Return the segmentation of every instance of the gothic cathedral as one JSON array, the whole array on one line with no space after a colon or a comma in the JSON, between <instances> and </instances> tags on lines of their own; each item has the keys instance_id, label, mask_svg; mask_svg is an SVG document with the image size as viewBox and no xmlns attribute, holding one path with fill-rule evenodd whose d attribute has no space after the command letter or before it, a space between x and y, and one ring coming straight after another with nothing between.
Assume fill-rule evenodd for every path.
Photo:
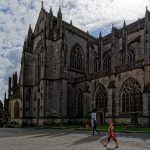
<instances>
[{"instance_id":1,"label":"gothic cathedral","mask_svg":"<svg viewBox=\"0 0 150 150\"><path fill-rule=\"evenodd\" d=\"M89 119L92 112L96 112L98 124L104 124L108 119L112 119L119 124L129 124L133 121L135 121L139 124L150 125L150 12L146 9L145 17L127 26L125 20L122 28L118 29L113 26L111 33L103 37L100 32L98 39L94 37L74 26L72 22L68 23L62 20L62 15L60 7L58 12L57 17L53 16L52 7L48 13L42 5L40 13L34 30L29 26L28 34L24 42L22 54L20 75L18 84L17 80L17 76L16 72L12 77L9 78L8 94L8 99L5 99L8 108L7 117L13 120L18 119L22 124L37 123L37 122L41 125L47 124L53 121L64 121L85 119Z\"/></svg>"}]
</instances>

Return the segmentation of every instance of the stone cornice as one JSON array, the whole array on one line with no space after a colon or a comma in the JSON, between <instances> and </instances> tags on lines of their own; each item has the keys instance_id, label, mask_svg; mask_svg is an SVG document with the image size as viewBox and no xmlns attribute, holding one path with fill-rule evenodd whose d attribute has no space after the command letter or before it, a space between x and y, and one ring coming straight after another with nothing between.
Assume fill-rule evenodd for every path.
<instances>
[{"instance_id":1,"label":"stone cornice","mask_svg":"<svg viewBox=\"0 0 150 150\"><path fill-rule=\"evenodd\" d=\"M89 81L100 78L107 77L109 76L118 74L124 72L130 71L136 69L144 69L144 65L143 64L144 60L140 60L138 61L134 62L136 63L126 64L122 66L119 66L115 67L115 71L114 73L112 72L103 72L103 71L95 73L88 75L88 77L86 76L84 76L80 78L75 79L75 84L81 83L84 82Z\"/></svg>"},{"instance_id":2,"label":"stone cornice","mask_svg":"<svg viewBox=\"0 0 150 150\"><path fill-rule=\"evenodd\" d=\"M84 74L85 76L85 71L83 71L76 69L72 68L68 68L68 71L76 72L77 73Z\"/></svg>"},{"instance_id":3,"label":"stone cornice","mask_svg":"<svg viewBox=\"0 0 150 150\"><path fill-rule=\"evenodd\" d=\"M116 74L120 73L133 70L136 69L144 69L144 63L143 65L144 59L141 60L137 61L133 63L127 64L120 66L115 67L115 73L118 73Z\"/></svg>"}]
</instances>

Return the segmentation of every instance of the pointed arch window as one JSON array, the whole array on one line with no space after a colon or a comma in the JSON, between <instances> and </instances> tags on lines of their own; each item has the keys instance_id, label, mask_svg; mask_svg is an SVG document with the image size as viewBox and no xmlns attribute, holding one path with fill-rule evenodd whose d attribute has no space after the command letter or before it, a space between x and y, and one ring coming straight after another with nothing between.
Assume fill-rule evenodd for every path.
<instances>
[{"instance_id":1,"label":"pointed arch window","mask_svg":"<svg viewBox=\"0 0 150 150\"><path fill-rule=\"evenodd\" d=\"M103 70L106 71L110 71L111 69L111 58L109 54L106 54L104 58L103 65Z\"/></svg>"},{"instance_id":2,"label":"pointed arch window","mask_svg":"<svg viewBox=\"0 0 150 150\"><path fill-rule=\"evenodd\" d=\"M14 107L14 118L19 118L20 116L20 110L19 103L20 102L16 101Z\"/></svg>"},{"instance_id":3,"label":"pointed arch window","mask_svg":"<svg viewBox=\"0 0 150 150\"><path fill-rule=\"evenodd\" d=\"M129 48L128 59L128 63L134 63L135 61L135 52L134 48L130 46Z\"/></svg>"},{"instance_id":4,"label":"pointed arch window","mask_svg":"<svg viewBox=\"0 0 150 150\"><path fill-rule=\"evenodd\" d=\"M120 59L121 65L124 65L125 63L125 51L123 50L121 51L120 52Z\"/></svg>"},{"instance_id":5,"label":"pointed arch window","mask_svg":"<svg viewBox=\"0 0 150 150\"><path fill-rule=\"evenodd\" d=\"M123 85L121 92L122 112L131 112L140 111L140 112L142 111L143 103L142 96L142 92L141 87L137 81L131 78L127 80Z\"/></svg>"},{"instance_id":6,"label":"pointed arch window","mask_svg":"<svg viewBox=\"0 0 150 150\"><path fill-rule=\"evenodd\" d=\"M84 58L84 54L83 50L79 44L75 44L72 49L70 59L70 67L74 69L81 70L79 71L84 71L84 61L85 63Z\"/></svg>"},{"instance_id":7,"label":"pointed arch window","mask_svg":"<svg viewBox=\"0 0 150 150\"><path fill-rule=\"evenodd\" d=\"M99 70L99 59L97 57L94 61L94 72L98 72Z\"/></svg>"},{"instance_id":8,"label":"pointed arch window","mask_svg":"<svg viewBox=\"0 0 150 150\"><path fill-rule=\"evenodd\" d=\"M83 115L83 90L81 89L79 89L78 96L78 116L82 117Z\"/></svg>"},{"instance_id":9,"label":"pointed arch window","mask_svg":"<svg viewBox=\"0 0 150 150\"><path fill-rule=\"evenodd\" d=\"M37 76L38 74L38 82L40 80L41 72L41 55L38 56L37 64L38 66L37 65L38 69L37 67L38 72Z\"/></svg>"},{"instance_id":10,"label":"pointed arch window","mask_svg":"<svg viewBox=\"0 0 150 150\"><path fill-rule=\"evenodd\" d=\"M100 84L98 88L95 96L96 108L96 109L100 109L107 108L107 92L104 86Z\"/></svg>"}]
</instances>

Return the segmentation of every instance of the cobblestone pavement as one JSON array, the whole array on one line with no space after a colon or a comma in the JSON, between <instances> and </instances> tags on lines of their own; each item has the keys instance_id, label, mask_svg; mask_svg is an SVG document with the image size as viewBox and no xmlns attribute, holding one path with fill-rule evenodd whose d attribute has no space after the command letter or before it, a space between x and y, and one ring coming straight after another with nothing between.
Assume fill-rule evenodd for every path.
<instances>
[{"instance_id":1,"label":"cobblestone pavement","mask_svg":"<svg viewBox=\"0 0 150 150\"><path fill-rule=\"evenodd\" d=\"M43 129L19 129L1 128L0 131L0 150L109 150L102 146L102 144L106 138L107 133L100 133L100 135L91 136L91 132L87 131L65 130ZM118 137L119 144L119 148L116 150L150 150L150 134L137 134L127 133L129 134L121 133L117 133ZM112 141L109 146L110 147L114 147L115 144Z\"/></svg>"}]
</instances>

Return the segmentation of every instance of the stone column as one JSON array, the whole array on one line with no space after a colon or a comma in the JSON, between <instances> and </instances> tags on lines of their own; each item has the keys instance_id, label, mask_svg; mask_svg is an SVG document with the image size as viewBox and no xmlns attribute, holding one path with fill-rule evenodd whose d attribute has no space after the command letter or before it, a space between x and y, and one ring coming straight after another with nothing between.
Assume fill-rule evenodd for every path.
<instances>
[{"instance_id":1,"label":"stone column","mask_svg":"<svg viewBox=\"0 0 150 150\"><path fill-rule=\"evenodd\" d=\"M60 90L60 95L59 108L59 112L62 117L66 117L67 115L67 81L66 80L62 80L60 84L61 84L60 87L61 87Z\"/></svg>"},{"instance_id":2,"label":"stone column","mask_svg":"<svg viewBox=\"0 0 150 150\"><path fill-rule=\"evenodd\" d=\"M83 115L84 117L88 117L88 114L90 110L90 105L89 107L90 101L90 94L88 93L84 93L83 96Z\"/></svg>"},{"instance_id":3,"label":"stone column","mask_svg":"<svg viewBox=\"0 0 150 150\"><path fill-rule=\"evenodd\" d=\"M147 125L150 125L150 64L149 66L148 64L144 66L144 84L143 99L143 119L144 117L143 123Z\"/></svg>"},{"instance_id":4,"label":"stone column","mask_svg":"<svg viewBox=\"0 0 150 150\"><path fill-rule=\"evenodd\" d=\"M116 88L115 91L116 89L115 102L115 116L118 117L119 117L120 111L120 96L119 98L120 94L120 89Z\"/></svg>"},{"instance_id":5,"label":"stone column","mask_svg":"<svg viewBox=\"0 0 150 150\"><path fill-rule=\"evenodd\" d=\"M115 109L116 105L115 101L116 95L116 89L114 83L116 81L113 80L112 82L111 80L108 86L109 90L108 91L108 105L107 103L108 107L108 116L110 119L111 117L114 123L115 121L115 111L116 107Z\"/></svg>"},{"instance_id":6,"label":"stone column","mask_svg":"<svg viewBox=\"0 0 150 150\"><path fill-rule=\"evenodd\" d=\"M143 124L148 125L150 125L150 93L144 93L143 96L143 118L144 120L143 119Z\"/></svg>"}]
</instances>

